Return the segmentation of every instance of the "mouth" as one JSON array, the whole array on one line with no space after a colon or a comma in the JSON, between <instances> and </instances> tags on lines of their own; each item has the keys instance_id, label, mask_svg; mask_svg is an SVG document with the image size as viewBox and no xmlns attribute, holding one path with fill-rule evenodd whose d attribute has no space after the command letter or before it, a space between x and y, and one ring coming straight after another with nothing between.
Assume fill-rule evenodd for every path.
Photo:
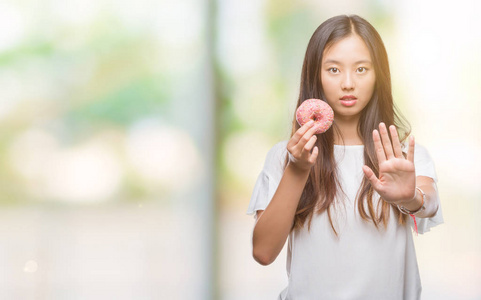
<instances>
[{"instance_id":1,"label":"mouth","mask_svg":"<svg viewBox=\"0 0 481 300\"><path fill-rule=\"evenodd\" d=\"M351 95L346 95L342 97L341 96L340 100L349 100L347 101L352 100L357 100L357 98L355 96Z\"/></svg>"},{"instance_id":2,"label":"mouth","mask_svg":"<svg viewBox=\"0 0 481 300\"><path fill-rule=\"evenodd\" d=\"M351 95L347 95L340 98L340 101L343 106L349 107L355 105L356 101L357 103L357 98Z\"/></svg>"},{"instance_id":3,"label":"mouth","mask_svg":"<svg viewBox=\"0 0 481 300\"><path fill-rule=\"evenodd\" d=\"M346 95L348 96L345 96L340 99L343 106L348 106L346 107L352 106L357 103L357 98L351 95Z\"/></svg>"}]
</instances>

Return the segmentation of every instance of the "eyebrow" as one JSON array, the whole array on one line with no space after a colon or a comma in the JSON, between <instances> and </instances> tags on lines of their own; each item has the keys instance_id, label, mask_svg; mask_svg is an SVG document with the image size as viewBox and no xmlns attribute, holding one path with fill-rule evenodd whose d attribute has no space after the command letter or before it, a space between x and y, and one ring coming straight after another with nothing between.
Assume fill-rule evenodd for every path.
<instances>
[{"instance_id":1,"label":"eyebrow","mask_svg":"<svg viewBox=\"0 0 481 300\"><path fill-rule=\"evenodd\" d=\"M332 63L339 64L343 64L340 62L335 60L329 59L324 62L324 64ZM369 60L362 60L355 62L355 64L359 64L364 63L372 64L373 63Z\"/></svg>"}]
</instances>

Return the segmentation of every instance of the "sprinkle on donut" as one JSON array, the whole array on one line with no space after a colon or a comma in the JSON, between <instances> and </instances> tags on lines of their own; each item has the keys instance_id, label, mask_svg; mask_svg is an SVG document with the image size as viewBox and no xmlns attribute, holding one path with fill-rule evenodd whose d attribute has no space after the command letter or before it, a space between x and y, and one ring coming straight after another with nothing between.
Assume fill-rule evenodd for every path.
<instances>
[{"instance_id":1,"label":"sprinkle on donut","mask_svg":"<svg viewBox=\"0 0 481 300\"><path fill-rule=\"evenodd\" d=\"M308 99L303 101L299 107L296 112L296 119L300 126L302 126L306 123L311 120L315 120L315 127L317 127L315 134L319 134L323 133L328 130L331 126L334 118L334 113L332 109L326 102L319 99Z\"/></svg>"}]
</instances>

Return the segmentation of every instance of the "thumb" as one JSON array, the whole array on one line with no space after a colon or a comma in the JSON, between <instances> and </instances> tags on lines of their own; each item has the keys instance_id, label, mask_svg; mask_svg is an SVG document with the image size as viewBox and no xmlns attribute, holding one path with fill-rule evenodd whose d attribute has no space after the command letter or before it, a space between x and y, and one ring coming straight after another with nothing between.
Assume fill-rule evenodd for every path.
<instances>
[{"instance_id":1,"label":"thumb","mask_svg":"<svg viewBox=\"0 0 481 300\"><path fill-rule=\"evenodd\" d=\"M378 187L378 179L374 173L371 168L370 168L366 165L365 164L362 168L365 175L370 181L374 189L375 188L377 191Z\"/></svg>"}]
</instances>

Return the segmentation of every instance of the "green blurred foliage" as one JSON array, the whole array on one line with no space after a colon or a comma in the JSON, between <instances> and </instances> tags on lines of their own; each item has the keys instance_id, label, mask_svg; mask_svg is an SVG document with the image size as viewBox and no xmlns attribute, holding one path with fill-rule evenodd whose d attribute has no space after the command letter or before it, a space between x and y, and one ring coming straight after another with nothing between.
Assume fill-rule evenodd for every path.
<instances>
[{"instance_id":1,"label":"green blurred foliage","mask_svg":"<svg viewBox=\"0 0 481 300\"><path fill-rule=\"evenodd\" d=\"M145 118L161 118L167 109L173 83L168 74L174 70L165 69L159 64L162 47L154 33L148 30L142 31L130 30L126 24L118 17L109 13L100 13L91 23L77 27L65 24L53 19L44 24L31 27L19 45L0 51L0 66L3 72L13 75L15 81L22 84L21 98L15 100L14 108L0 121L3 125L0 134L0 204L21 204L44 199L38 199L28 192L26 180L13 170L7 154L15 139L30 129L39 129L53 135L67 149L77 146L99 133L113 130L123 136L132 124ZM126 167L127 173L116 201L152 198L158 198L164 191L149 191L144 188L140 179ZM115 147L123 147L118 140L107 141ZM38 19L45 17L49 10L43 10ZM37 90L45 91L38 95ZM30 20L34 24L39 20Z\"/></svg>"}]
</instances>

